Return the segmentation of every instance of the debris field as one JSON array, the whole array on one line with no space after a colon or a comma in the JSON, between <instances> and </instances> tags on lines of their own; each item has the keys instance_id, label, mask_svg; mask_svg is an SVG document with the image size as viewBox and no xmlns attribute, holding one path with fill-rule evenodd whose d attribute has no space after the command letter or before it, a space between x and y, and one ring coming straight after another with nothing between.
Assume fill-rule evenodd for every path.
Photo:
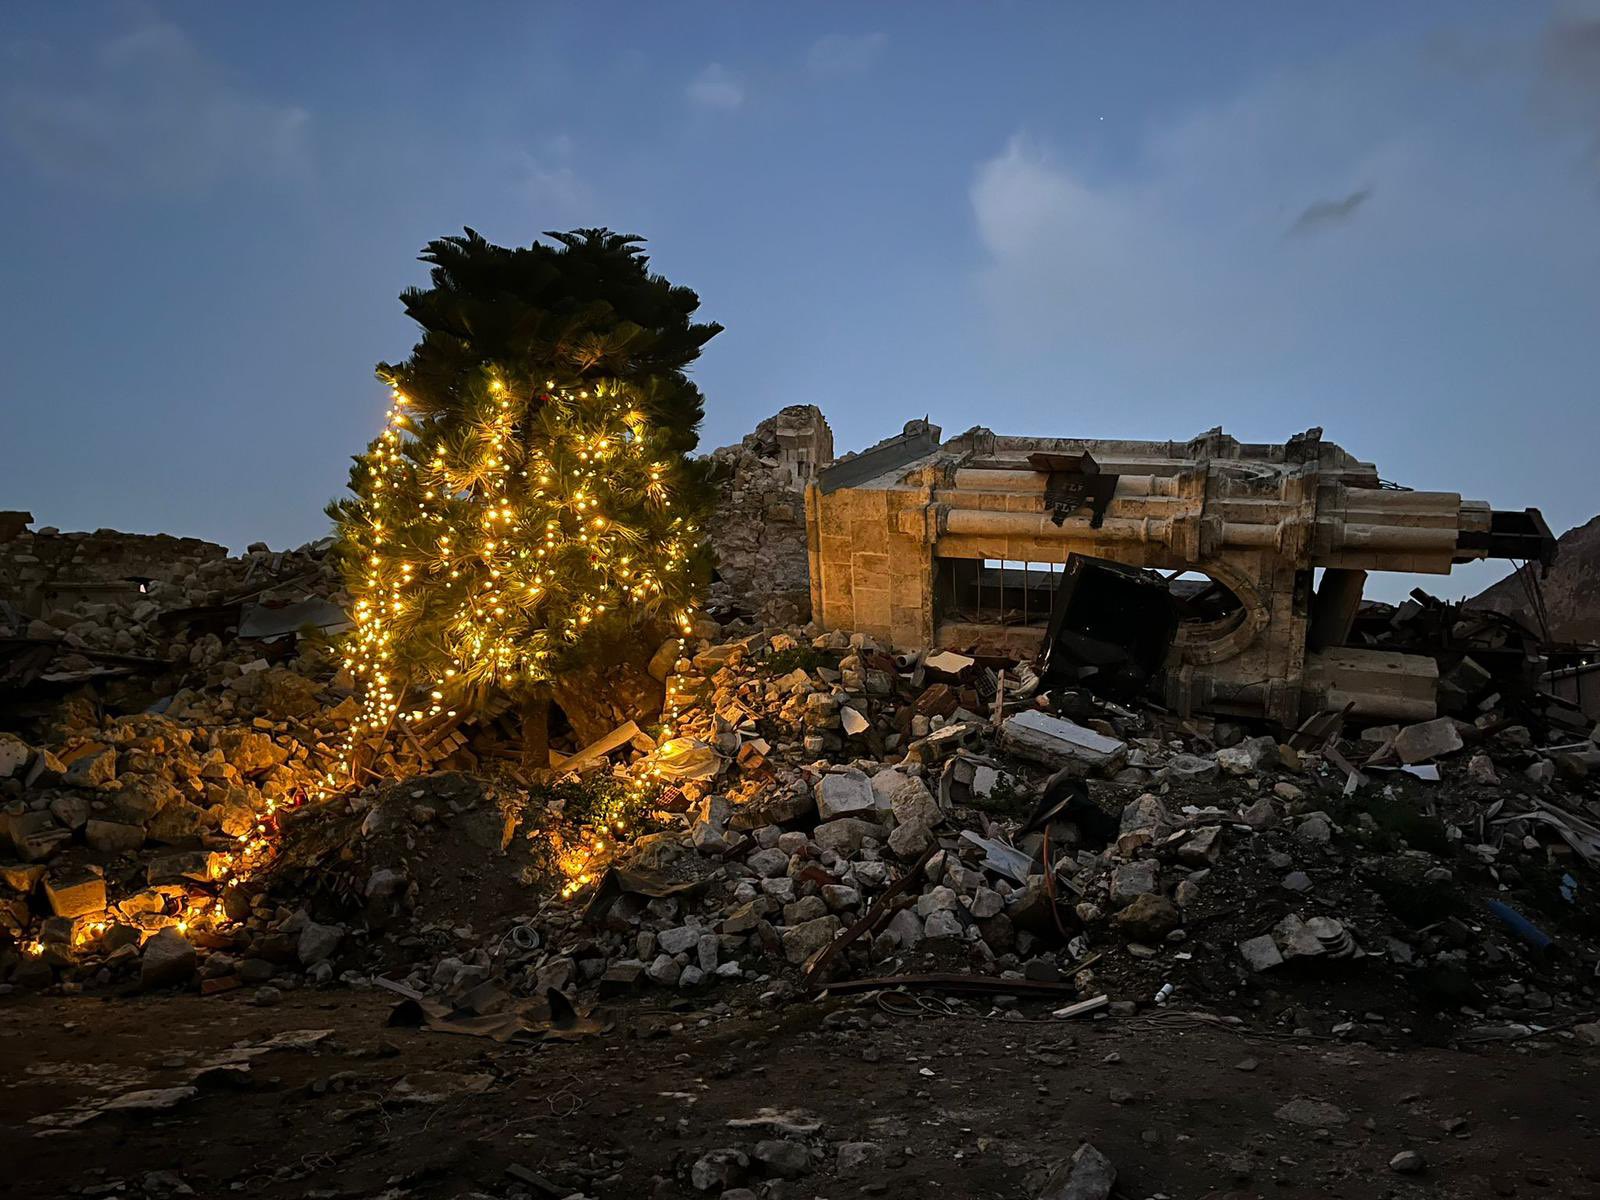
<instances>
[{"instance_id":1,"label":"debris field","mask_svg":"<svg viewBox=\"0 0 1600 1200\"><path fill-rule=\"evenodd\" d=\"M1012 1196L1597 1194L1592 1160L1542 1141L1540 1163L1494 1172L1458 1145L1479 1127L1470 1097L1436 1085L1393 1096L1392 1079L1459 1070L1514 1105L1501 1063L1559 1093L1600 1056L1600 745L1495 664L1516 626L1422 597L1397 609L1364 606L1352 636L1403 649L1473 642L1441 717L1381 723L1332 708L1293 726L1189 714L1006 654L897 647L801 621L803 574L759 612L750 575L731 572L689 636L664 642L649 666L667 696L659 725L628 722L588 745L555 728L549 768L524 762L509 704L444 714L372 748L346 736L360 707L332 649L345 601L322 546L230 557L195 543L130 592L119 574L0 612L0 893L0 996L14 1154L43 1157L64 1194L576 1197L922 1195ZM296 1140L292 1152L247 1167L209 1150L186 1162L75 1165L73 1148L118 1129L204 1130L210 1106L272 1115ZM817 429L801 411L728 457L738 504L766 509L796 495ZM1163 1102L1192 1044L1217 1097L1257 1088L1256 1064L1273 1076L1237 1129ZM141 1026L167 1050L77 1070L62 1043L104 1025L126 1044ZM14 574L72 537L41 530L8 542ZM421 1152L432 1122L474 1154ZM794 536L746 544L748 558L795 553ZM310 1113L349 1137L316 1137Z\"/></svg>"}]
</instances>

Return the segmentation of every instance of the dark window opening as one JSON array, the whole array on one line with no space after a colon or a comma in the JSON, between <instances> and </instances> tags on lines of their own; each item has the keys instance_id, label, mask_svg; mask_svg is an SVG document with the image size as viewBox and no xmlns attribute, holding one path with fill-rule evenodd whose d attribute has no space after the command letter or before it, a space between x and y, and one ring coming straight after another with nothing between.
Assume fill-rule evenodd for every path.
<instances>
[{"instance_id":1,"label":"dark window opening","mask_svg":"<svg viewBox=\"0 0 1600 1200\"><path fill-rule=\"evenodd\" d=\"M1049 623L1064 564L999 560L976 560L950 558L938 560L935 594L941 620L975 624L1046 627Z\"/></svg>"},{"instance_id":2,"label":"dark window opening","mask_svg":"<svg viewBox=\"0 0 1600 1200\"><path fill-rule=\"evenodd\" d=\"M1048 627L1054 612L1065 563L945 558L937 561L935 596L940 621L1003 626ZM1219 623L1239 612L1243 604L1228 586L1197 572L1163 573L1124 567L1153 580L1164 580L1172 596L1178 620L1184 624Z\"/></svg>"},{"instance_id":3,"label":"dark window opening","mask_svg":"<svg viewBox=\"0 0 1600 1200\"><path fill-rule=\"evenodd\" d=\"M1223 620L1242 608L1242 603L1234 592L1224 584L1198 572L1184 572L1167 576L1168 588L1177 602L1180 620L1184 622L1213 622Z\"/></svg>"}]
</instances>

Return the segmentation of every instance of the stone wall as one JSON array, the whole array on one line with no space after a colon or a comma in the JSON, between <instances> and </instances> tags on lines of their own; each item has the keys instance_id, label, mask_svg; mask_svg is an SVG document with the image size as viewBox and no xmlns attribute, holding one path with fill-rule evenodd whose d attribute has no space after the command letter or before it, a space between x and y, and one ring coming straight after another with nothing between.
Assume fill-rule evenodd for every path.
<instances>
[{"instance_id":1,"label":"stone wall","mask_svg":"<svg viewBox=\"0 0 1600 1200\"><path fill-rule=\"evenodd\" d=\"M78 652L128 654L171 662L186 659L200 667L220 659L224 644L206 623L167 622L162 614L202 606L215 606L245 598L267 608L320 597L342 607L345 599L325 542L276 553L258 542L239 557L230 557L224 547L193 538L124 533L112 530L66 533L46 527L35 531L22 530L0 544L0 637L24 636L59 643L53 671L77 671L89 665Z\"/></svg>"},{"instance_id":2,"label":"stone wall","mask_svg":"<svg viewBox=\"0 0 1600 1200\"><path fill-rule=\"evenodd\" d=\"M716 557L716 576L708 598L712 611L731 609L751 613L770 626L801 624L810 619L810 586L803 490L806 482L833 459L833 438L824 416L816 406L791 406L763 421L737 445L717 449L711 456L720 478L717 509L707 534Z\"/></svg>"},{"instance_id":3,"label":"stone wall","mask_svg":"<svg viewBox=\"0 0 1600 1200\"><path fill-rule=\"evenodd\" d=\"M83 603L123 603L160 585L172 585L193 575L201 565L227 558L227 548L192 538L124 533L108 529L66 533L47 528L36 531L23 530L9 541L0 542L0 593L25 616L39 617L55 610L72 609Z\"/></svg>"}]
</instances>

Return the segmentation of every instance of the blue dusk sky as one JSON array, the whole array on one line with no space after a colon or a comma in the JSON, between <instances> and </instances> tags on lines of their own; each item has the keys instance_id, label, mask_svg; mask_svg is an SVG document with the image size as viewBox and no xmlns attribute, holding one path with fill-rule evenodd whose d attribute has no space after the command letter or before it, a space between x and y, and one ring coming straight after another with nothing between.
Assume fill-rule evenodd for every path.
<instances>
[{"instance_id":1,"label":"blue dusk sky","mask_svg":"<svg viewBox=\"0 0 1600 1200\"><path fill-rule=\"evenodd\" d=\"M395 296L426 277L415 256L426 240L470 226L499 243L528 243L543 231L601 224L647 237L656 269L700 292L703 316L726 325L695 370L708 399L703 448L729 443L784 404L815 402L828 414L840 449L862 447L926 413L949 434L979 423L1009 433L1185 439L1216 424L1246 440L1278 440L1313 425L1399 483L1543 511L1557 532L1600 510L1600 5L1596 3L711 3L12 3L0 15L0 219L8 233L0 356L6 454L0 508L29 508L43 525L184 533L230 544L296 545L328 531L322 512L386 407L372 364L405 356L414 338ZM1431 583L1447 597L1478 590L1505 568L1486 564ZM1392 598L1408 580L1368 589Z\"/></svg>"}]
</instances>

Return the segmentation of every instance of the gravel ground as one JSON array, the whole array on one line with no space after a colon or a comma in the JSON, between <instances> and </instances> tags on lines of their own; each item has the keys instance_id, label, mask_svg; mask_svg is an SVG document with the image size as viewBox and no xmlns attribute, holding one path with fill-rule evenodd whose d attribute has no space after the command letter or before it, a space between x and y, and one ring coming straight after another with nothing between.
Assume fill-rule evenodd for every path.
<instances>
[{"instance_id":1,"label":"gravel ground","mask_svg":"<svg viewBox=\"0 0 1600 1200\"><path fill-rule=\"evenodd\" d=\"M0 1010L0 1192L28 1196L493 1197L573 1195L613 1198L720 1195L723 1183L698 1191L720 1149L741 1151L752 1164L724 1181L768 1197L1036 1197L1047 1170L1088 1140L1117 1165L1117 1197L1600 1197L1600 1150L1591 1100L1600 1054L1562 1035L1472 1051L1378 1046L1237 1031L1178 1012L1068 1024L1035 1010L991 1019L888 1013L869 996L766 1009L738 996L724 1013L630 1003L611 1010L612 1031L568 1044L504 1044L385 1026L390 999L382 994L295 992L268 1009L240 997L11 997ZM145 1099L151 1111L94 1111L113 1097L171 1087ZM1420 1156L1421 1171L1403 1174L1389 1164L1407 1151ZM259 1049L270 1038L287 1034L283 1048Z\"/></svg>"}]
</instances>

